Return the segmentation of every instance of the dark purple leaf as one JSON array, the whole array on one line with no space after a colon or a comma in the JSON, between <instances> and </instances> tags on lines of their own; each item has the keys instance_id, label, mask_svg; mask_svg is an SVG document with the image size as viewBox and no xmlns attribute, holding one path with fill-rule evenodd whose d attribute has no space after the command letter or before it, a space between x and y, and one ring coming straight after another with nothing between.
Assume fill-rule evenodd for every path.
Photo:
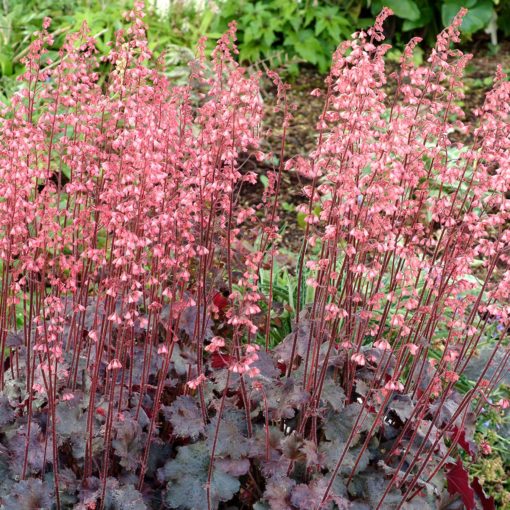
<instances>
[{"instance_id":1,"label":"dark purple leaf","mask_svg":"<svg viewBox=\"0 0 510 510\"><path fill-rule=\"evenodd\" d=\"M344 406L345 400L345 394L342 387L338 384L330 377L325 380L323 387L321 395L321 399L329 404L333 410L337 412L341 411Z\"/></svg>"},{"instance_id":2,"label":"dark purple leaf","mask_svg":"<svg viewBox=\"0 0 510 510\"><path fill-rule=\"evenodd\" d=\"M47 451L51 451L52 446L51 437L46 438L40 427L37 423L32 422L30 431L30 435L28 443L28 454L27 459L28 473L39 474L42 470L44 466L44 460L50 461L51 456L47 457L45 454L45 439L47 439ZM8 447L11 459L10 465L13 472L21 476L23 467L28 430L27 424L19 427L14 436L8 443Z\"/></svg>"},{"instance_id":3,"label":"dark purple leaf","mask_svg":"<svg viewBox=\"0 0 510 510\"><path fill-rule=\"evenodd\" d=\"M273 350L277 361L282 362L288 365L292 352L294 342L296 342L296 346L294 354L294 361L298 358L305 358L310 337L311 322L309 318L310 312L307 308L300 312L300 319L298 328L285 337L283 341Z\"/></svg>"},{"instance_id":4,"label":"dark purple leaf","mask_svg":"<svg viewBox=\"0 0 510 510\"><path fill-rule=\"evenodd\" d=\"M0 427L3 427L14 420L14 412L11 406L10 406L8 398L4 395L0 395Z\"/></svg>"},{"instance_id":5,"label":"dark purple leaf","mask_svg":"<svg viewBox=\"0 0 510 510\"><path fill-rule=\"evenodd\" d=\"M489 497L486 495L480 482L476 476L471 484L471 486L482 505L483 510L496 510L495 501L493 496Z\"/></svg>"},{"instance_id":6,"label":"dark purple leaf","mask_svg":"<svg viewBox=\"0 0 510 510\"><path fill-rule=\"evenodd\" d=\"M138 467L145 442L146 434L142 432L140 424L133 418L129 416L124 416L123 420L115 422L114 427L114 437L112 441L112 446L116 455L120 457L120 465L129 471L134 471Z\"/></svg>"},{"instance_id":7,"label":"dark purple leaf","mask_svg":"<svg viewBox=\"0 0 510 510\"><path fill-rule=\"evenodd\" d=\"M172 425L174 434L178 437L188 437L195 439L205 432L205 427L200 409L198 403L191 396L180 396L168 407L163 407L163 413Z\"/></svg>"},{"instance_id":8,"label":"dark purple leaf","mask_svg":"<svg viewBox=\"0 0 510 510\"><path fill-rule=\"evenodd\" d=\"M459 458L455 464L446 464L446 477L448 484L448 492L451 494L459 494L467 510L471 510L475 509L474 491L469 484L469 476L463 465L462 460Z\"/></svg>"},{"instance_id":9,"label":"dark purple leaf","mask_svg":"<svg viewBox=\"0 0 510 510\"><path fill-rule=\"evenodd\" d=\"M293 510L290 499L292 491L296 484L296 482L287 477L276 477L270 479L267 483L264 494L264 498L272 510Z\"/></svg>"},{"instance_id":10,"label":"dark purple leaf","mask_svg":"<svg viewBox=\"0 0 510 510\"><path fill-rule=\"evenodd\" d=\"M289 419L294 417L297 411L309 398L309 394L302 389L291 377L282 381L279 380L267 386L266 390L267 401L270 419L273 420Z\"/></svg>"},{"instance_id":11,"label":"dark purple leaf","mask_svg":"<svg viewBox=\"0 0 510 510\"><path fill-rule=\"evenodd\" d=\"M334 412L331 410L327 412L323 424L324 431L325 435L328 440L334 440L339 439L343 441L347 441L353 427L358 421L357 429L352 442L352 446L358 443L361 434L368 431L373 423L373 419L372 415L366 416L367 412L366 410L363 411L364 415L360 420L357 420L358 416L362 410L362 405L356 402L348 405L339 413Z\"/></svg>"},{"instance_id":12,"label":"dark purple leaf","mask_svg":"<svg viewBox=\"0 0 510 510\"><path fill-rule=\"evenodd\" d=\"M6 336L5 345L10 348L14 348L22 346L24 344L24 340L23 336L21 332L13 331L9 331Z\"/></svg>"},{"instance_id":13,"label":"dark purple leaf","mask_svg":"<svg viewBox=\"0 0 510 510\"><path fill-rule=\"evenodd\" d=\"M2 506L2 510L33 510L48 509L53 507L54 500L53 485L34 478L27 478L29 479L19 481L18 483L12 484L8 495L4 500Z\"/></svg>"},{"instance_id":14,"label":"dark purple leaf","mask_svg":"<svg viewBox=\"0 0 510 510\"><path fill-rule=\"evenodd\" d=\"M192 510L207 508L205 486L207 482L210 459L210 452L205 442L201 441L190 445L179 447L177 457L168 461L158 472L158 478L163 482L167 482L167 487L165 495L165 501L169 508ZM215 510L220 501L228 501L239 491L240 485L238 478L223 471L220 464L214 466L211 484L211 499Z\"/></svg>"},{"instance_id":15,"label":"dark purple leaf","mask_svg":"<svg viewBox=\"0 0 510 510\"><path fill-rule=\"evenodd\" d=\"M250 445L243 431L245 418L243 413L237 412L226 412L221 419L217 440L215 452L215 457L220 457L236 459L240 459L247 456L250 450ZM207 445L211 451L217 422L217 418L215 416L207 428Z\"/></svg>"},{"instance_id":16,"label":"dark purple leaf","mask_svg":"<svg viewBox=\"0 0 510 510\"><path fill-rule=\"evenodd\" d=\"M456 425L452 431L450 435L451 439L457 438L457 443L464 451L470 455L472 459L475 459L477 452L477 446L475 442L467 439L466 434L466 430L463 428L460 432Z\"/></svg>"},{"instance_id":17,"label":"dark purple leaf","mask_svg":"<svg viewBox=\"0 0 510 510\"><path fill-rule=\"evenodd\" d=\"M403 423L410 418L414 410L415 403L409 395L398 394L394 394L392 399L388 405L388 409L394 412Z\"/></svg>"}]
</instances>

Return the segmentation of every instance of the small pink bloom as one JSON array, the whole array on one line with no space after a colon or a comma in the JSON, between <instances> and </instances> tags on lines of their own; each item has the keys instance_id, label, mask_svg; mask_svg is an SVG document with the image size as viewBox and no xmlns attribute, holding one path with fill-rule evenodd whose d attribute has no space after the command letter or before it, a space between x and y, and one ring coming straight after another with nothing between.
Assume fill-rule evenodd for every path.
<instances>
[{"instance_id":1,"label":"small pink bloom","mask_svg":"<svg viewBox=\"0 0 510 510\"><path fill-rule=\"evenodd\" d=\"M398 381L392 381L389 381L386 383L384 388L389 391L399 391L399 392L403 391L404 387L402 383Z\"/></svg>"},{"instance_id":2,"label":"small pink bloom","mask_svg":"<svg viewBox=\"0 0 510 510\"><path fill-rule=\"evenodd\" d=\"M225 342L223 338L218 336L216 336L212 338L211 343L204 348L206 351L212 353L217 351L221 348L225 346Z\"/></svg>"},{"instance_id":3,"label":"small pink bloom","mask_svg":"<svg viewBox=\"0 0 510 510\"><path fill-rule=\"evenodd\" d=\"M123 368L121 363L118 359L114 359L108 364L107 369L107 370L111 370Z\"/></svg>"},{"instance_id":4,"label":"small pink bloom","mask_svg":"<svg viewBox=\"0 0 510 510\"><path fill-rule=\"evenodd\" d=\"M394 327L398 327L403 326L404 322L404 316L400 314L397 314L393 316L391 320L391 325Z\"/></svg>"},{"instance_id":5,"label":"small pink bloom","mask_svg":"<svg viewBox=\"0 0 510 510\"><path fill-rule=\"evenodd\" d=\"M168 350L165 344L160 344L157 351L158 355L168 354Z\"/></svg>"},{"instance_id":6,"label":"small pink bloom","mask_svg":"<svg viewBox=\"0 0 510 510\"><path fill-rule=\"evenodd\" d=\"M252 367L247 371L247 375L252 378L256 377L256 376L260 375L260 369L256 368L257 367Z\"/></svg>"},{"instance_id":7,"label":"small pink bloom","mask_svg":"<svg viewBox=\"0 0 510 510\"><path fill-rule=\"evenodd\" d=\"M411 343L407 343L406 346L409 350L412 356L416 355L419 349L419 347L415 344Z\"/></svg>"},{"instance_id":8,"label":"small pink bloom","mask_svg":"<svg viewBox=\"0 0 510 510\"><path fill-rule=\"evenodd\" d=\"M253 381L252 385L254 390L261 391L263 390L263 384L259 381Z\"/></svg>"},{"instance_id":9,"label":"small pink bloom","mask_svg":"<svg viewBox=\"0 0 510 510\"><path fill-rule=\"evenodd\" d=\"M450 350L445 356L445 361L449 362L453 362L454 361L458 358L459 354L457 351L454 351Z\"/></svg>"},{"instance_id":10,"label":"small pink bloom","mask_svg":"<svg viewBox=\"0 0 510 510\"><path fill-rule=\"evenodd\" d=\"M365 364L365 358L363 354L359 353L354 353L351 357L351 361L360 366L364 366Z\"/></svg>"},{"instance_id":11,"label":"small pink bloom","mask_svg":"<svg viewBox=\"0 0 510 510\"><path fill-rule=\"evenodd\" d=\"M486 379L482 379L479 384L480 388L484 389L489 387L490 383L490 381Z\"/></svg>"},{"instance_id":12,"label":"small pink bloom","mask_svg":"<svg viewBox=\"0 0 510 510\"><path fill-rule=\"evenodd\" d=\"M459 380L459 376L456 372L447 370L444 374L444 377L446 381L455 383L456 382Z\"/></svg>"},{"instance_id":13,"label":"small pink bloom","mask_svg":"<svg viewBox=\"0 0 510 510\"><path fill-rule=\"evenodd\" d=\"M43 385L36 383L32 385L32 390L36 392L36 393L40 393L44 391Z\"/></svg>"},{"instance_id":14,"label":"small pink bloom","mask_svg":"<svg viewBox=\"0 0 510 510\"><path fill-rule=\"evenodd\" d=\"M245 371L249 370L249 366L243 363L233 363L229 368L232 372L241 374L247 372Z\"/></svg>"},{"instance_id":15,"label":"small pink bloom","mask_svg":"<svg viewBox=\"0 0 510 510\"><path fill-rule=\"evenodd\" d=\"M504 410L509 408L510 406L510 400L505 398L499 400L497 405L502 409Z\"/></svg>"},{"instance_id":16,"label":"small pink bloom","mask_svg":"<svg viewBox=\"0 0 510 510\"><path fill-rule=\"evenodd\" d=\"M204 374L200 374L199 376L194 379L187 382L186 384L190 389L195 390L201 384L205 381L206 381L206 378Z\"/></svg>"},{"instance_id":17,"label":"small pink bloom","mask_svg":"<svg viewBox=\"0 0 510 510\"><path fill-rule=\"evenodd\" d=\"M380 340L376 342L373 345L375 348L383 350L391 350L391 345L385 340Z\"/></svg>"},{"instance_id":18,"label":"small pink bloom","mask_svg":"<svg viewBox=\"0 0 510 510\"><path fill-rule=\"evenodd\" d=\"M481 452L483 455L490 455L492 452L492 448L490 444L487 441L483 440L479 444Z\"/></svg>"},{"instance_id":19,"label":"small pink bloom","mask_svg":"<svg viewBox=\"0 0 510 510\"><path fill-rule=\"evenodd\" d=\"M108 315L108 320L117 324L119 324L123 321L122 320L116 312L113 312L109 317Z\"/></svg>"}]
</instances>

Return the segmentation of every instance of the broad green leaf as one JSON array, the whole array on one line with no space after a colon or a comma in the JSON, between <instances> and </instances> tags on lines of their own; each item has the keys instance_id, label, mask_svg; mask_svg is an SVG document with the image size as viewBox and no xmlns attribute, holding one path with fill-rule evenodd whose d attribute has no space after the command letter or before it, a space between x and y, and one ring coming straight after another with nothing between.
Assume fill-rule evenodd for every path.
<instances>
[{"instance_id":1,"label":"broad green leaf","mask_svg":"<svg viewBox=\"0 0 510 510\"><path fill-rule=\"evenodd\" d=\"M419 20L421 15L420 10L414 0L376 0L372 5L372 13L377 14L385 6L390 8L393 12L395 16L407 20L415 21Z\"/></svg>"},{"instance_id":2,"label":"broad green leaf","mask_svg":"<svg viewBox=\"0 0 510 510\"><path fill-rule=\"evenodd\" d=\"M430 5L424 5L420 7L420 15L418 19L414 20L406 19L402 26L402 31L410 31L419 28L427 26L433 23L434 15L434 11Z\"/></svg>"},{"instance_id":3,"label":"broad green leaf","mask_svg":"<svg viewBox=\"0 0 510 510\"><path fill-rule=\"evenodd\" d=\"M468 11L463 20L461 27L461 32L468 34L474 33L486 27L492 18L494 10L492 0L446 0L441 9L442 21L445 26L449 25L455 16L462 7L466 7Z\"/></svg>"}]
</instances>

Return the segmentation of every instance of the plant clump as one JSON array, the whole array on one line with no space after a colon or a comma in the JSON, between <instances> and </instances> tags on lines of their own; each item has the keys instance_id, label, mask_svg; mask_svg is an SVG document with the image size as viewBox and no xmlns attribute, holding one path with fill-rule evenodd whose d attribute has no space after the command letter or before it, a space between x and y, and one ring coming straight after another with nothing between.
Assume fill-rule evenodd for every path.
<instances>
[{"instance_id":1,"label":"plant clump","mask_svg":"<svg viewBox=\"0 0 510 510\"><path fill-rule=\"evenodd\" d=\"M249 75L236 61L235 22L220 39L209 60L201 40L187 86L172 86L147 46L142 3L129 12L130 29L119 33L103 64L110 70L105 83L99 82L97 49L86 27L69 37L56 62L48 62L45 48L51 41L48 19L27 53L22 88L0 112L0 502L3 508L212 509L233 507L278 510L456 508L494 508L494 500L465 466L488 448L475 437L476 424L486 411L502 414L509 400L494 398L508 363L509 298L510 132L508 123L510 84L500 69L473 126L462 121L462 72L470 57L455 48L464 11L439 36L425 67L415 67L411 56L418 39L412 39L404 52L393 95L387 96L383 23L392 12L384 8L372 28L353 34L334 54L325 89L312 92L324 98L324 109L316 124L317 142L313 152L288 157L284 148L293 108L286 100L288 86L270 70L282 118L282 146L265 153L260 74ZM294 298L286 300L273 286L281 236L278 198L283 172L297 172L306 180L302 248L291 271L296 283ZM259 204L242 205L242 187L256 183L259 176L243 167L247 159L271 164ZM282 307L292 318L292 330L275 348L270 348ZM482 344L490 351L483 364L475 364ZM269 285L261 285L261 275L270 273Z\"/></svg>"}]
</instances>

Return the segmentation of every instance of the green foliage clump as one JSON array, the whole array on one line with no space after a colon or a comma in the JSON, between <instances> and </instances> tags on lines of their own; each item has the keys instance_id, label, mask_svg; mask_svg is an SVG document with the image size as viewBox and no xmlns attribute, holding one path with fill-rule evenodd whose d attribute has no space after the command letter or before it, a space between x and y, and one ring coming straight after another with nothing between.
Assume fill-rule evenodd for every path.
<instances>
[{"instance_id":1,"label":"green foliage clump","mask_svg":"<svg viewBox=\"0 0 510 510\"><path fill-rule=\"evenodd\" d=\"M34 33L40 30L45 16L52 19L50 30L54 40L48 56L54 61L58 59L58 52L68 34L78 31L85 21L88 25L100 55L106 55L109 51L109 43L114 41L116 31L125 26L124 13L133 7L133 0L4 0L0 5L0 100L5 103L16 87L16 78L25 70L22 61ZM194 57L191 50L200 36L207 31L214 13L209 10L197 11L193 4L172 6L167 13L159 13L148 4L145 20L148 26L148 37L149 47L156 55L165 54L165 67L178 78L183 72L181 67ZM107 71L103 67L102 74Z\"/></svg>"},{"instance_id":2,"label":"green foliage clump","mask_svg":"<svg viewBox=\"0 0 510 510\"><path fill-rule=\"evenodd\" d=\"M238 26L240 61L256 61L265 60L269 61L291 59L291 71L296 69L295 61L302 61L315 65L322 73L328 70L332 53L340 41L350 36L363 7L364 0L353 0L345 2L309 1L298 2L294 0L263 0L254 2L249 0L234 1L227 0L220 5L220 14L215 24L215 29L219 32L224 31L230 21L237 20Z\"/></svg>"},{"instance_id":3,"label":"green foliage clump","mask_svg":"<svg viewBox=\"0 0 510 510\"><path fill-rule=\"evenodd\" d=\"M267 61L271 64L287 62L290 72L297 72L297 63L304 62L315 66L323 73L329 68L330 56L340 41L347 39L355 29L369 27L383 7L389 7L395 14L386 27L389 37L402 44L408 40L411 31L420 35L432 46L441 29L449 25L457 12L463 7L469 9L460 28L465 38L487 28L495 34L498 28L507 36L510 17L510 6L496 0L347 0L341 2L330 0L219 0L219 15L213 24L215 35L224 31L230 21L237 20L240 58L244 62Z\"/></svg>"}]
</instances>

